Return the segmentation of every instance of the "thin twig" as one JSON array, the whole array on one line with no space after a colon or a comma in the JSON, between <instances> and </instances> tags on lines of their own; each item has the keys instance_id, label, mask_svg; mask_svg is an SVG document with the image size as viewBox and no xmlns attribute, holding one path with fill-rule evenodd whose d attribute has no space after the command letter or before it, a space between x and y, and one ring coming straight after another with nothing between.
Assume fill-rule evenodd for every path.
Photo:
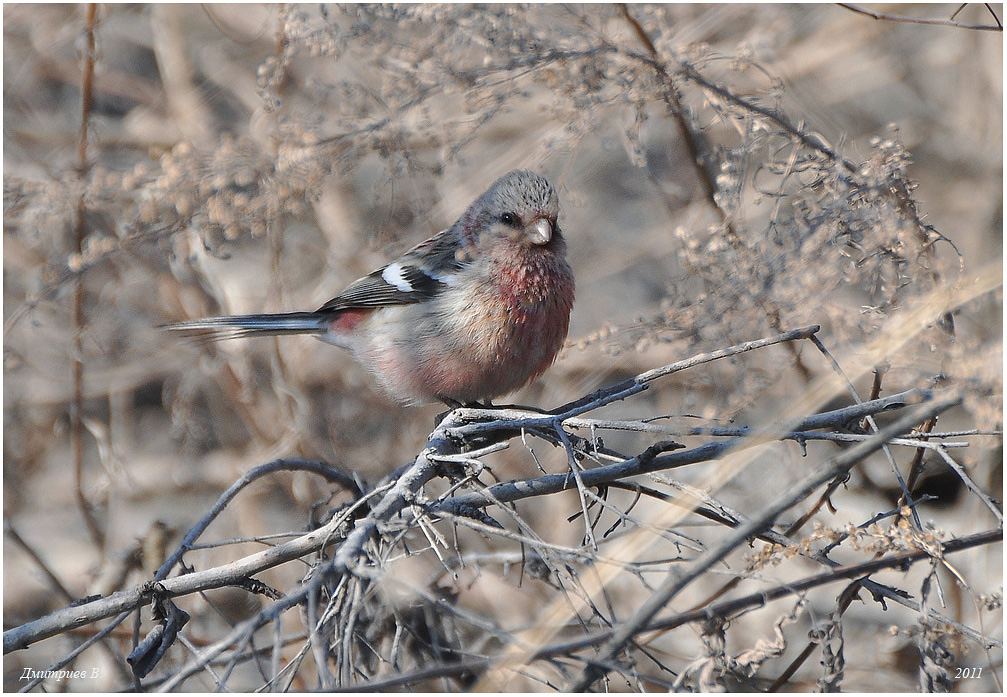
<instances>
[{"instance_id":1,"label":"thin twig","mask_svg":"<svg viewBox=\"0 0 1007 697\"><path fill-rule=\"evenodd\" d=\"M459 410L462 423L473 419L488 418L495 421L513 415L514 421L502 424L506 428L530 428L549 424L553 418L567 419L616 401L620 401L647 389L648 384L662 377L707 363L776 344L806 339L820 330L820 326L814 325L760 339L741 343L725 348L699 354L686 359L641 373L634 377L602 389L549 411L547 416L528 418L528 412L514 411L467 409ZM478 424L454 427L450 434L456 437L465 437L475 432L500 428L501 424L494 423L487 428L480 429Z\"/></svg>"},{"instance_id":2,"label":"thin twig","mask_svg":"<svg viewBox=\"0 0 1007 697\"><path fill-rule=\"evenodd\" d=\"M173 597L237 584L259 572L318 551L339 539L338 532L359 509L368 503L370 498L379 496L386 490L379 487L345 509L324 526L293 540L248 556L226 565L162 580L159 585L168 596ZM122 612L115 622L121 622L130 612L151 602L152 584L144 584L93 601L60 609L40 619L3 632L3 653L25 648L33 643L60 633L69 627L76 627L98 621Z\"/></svg>"},{"instance_id":3,"label":"thin twig","mask_svg":"<svg viewBox=\"0 0 1007 697\"><path fill-rule=\"evenodd\" d=\"M960 466L942 446L938 445L933 448L959 477L968 489L979 498L988 509L992 512L998 523L1003 524L1003 514L996 502L978 487L961 465Z\"/></svg>"},{"instance_id":4,"label":"thin twig","mask_svg":"<svg viewBox=\"0 0 1007 697\"><path fill-rule=\"evenodd\" d=\"M652 622L637 633L665 631L711 617L729 617L750 608L758 607L775 600L801 594L811 589L832 583L861 577L885 569L900 568L932 557L932 550L915 550L898 553L858 564L844 566L737 598ZM339 692L372 692L419 683L431 679L467 673L480 673L497 661L494 656L427 668L364 684L343 684L333 688ZM544 660L559 656L566 656L598 645L610 640L615 630L605 630L592 635L539 648L532 656L532 660ZM943 544L939 553L945 555L999 542L1003 539L1002 531L998 529L959 538ZM966 632L974 638L976 632Z\"/></svg>"},{"instance_id":5,"label":"thin twig","mask_svg":"<svg viewBox=\"0 0 1007 697\"><path fill-rule=\"evenodd\" d=\"M257 479L277 471L306 471L322 476L331 482L336 482L349 491L358 499L361 494L358 485L352 477L324 462L298 459L281 459L255 467L247 472L221 495L208 513L194 526L189 530L173 554L168 557L154 575L155 582L164 580L173 568L196 540L239 492Z\"/></svg>"},{"instance_id":6,"label":"thin twig","mask_svg":"<svg viewBox=\"0 0 1007 697\"><path fill-rule=\"evenodd\" d=\"M667 105L669 114L676 124L681 138L687 149L690 161L698 175L707 202L718 214L729 238L734 241L737 237L731 221L727 214L717 202L716 168L709 162L711 149L701 132L694 130L682 105L680 93L665 65L661 60L654 44L642 26L630 12L627 3L617 3L617 7L652 59L654 68L660 78L664 88L661 94Z\"/></svg>"},{"instance_id":7,"label":"thin twig","mask_svg":"<svg viewBox=\"0 0 1007 697\"><path fill-rule=\"evenodd\" d=\"M951 19L913 17L870 10L857 5L845 3L838 3L838 5L853 12L879 20L918 24L947 26L964 29L986 31L1004 31L1000 20L987 4L987 8L995 19L996 25L962 23L954 20L953 15Z\"/></svg>"},{"instance_id":8,"label":"thin twig","mask_svg":"<svg viewBox=\"0 0 1007 697\"><path fill-rule=\"evenodd\" d=\"M5 518L3 522L4 532L11 540L11 541L31 558L37 565L49 582L56 594L62 596L67 603L74 602L76 599L64 585L38 553L38 552L27 543L14 528L10 521Z\"/></svg>"},{"instance_id":9,"label":"thin twig","mask_svg":"<svg viewBox=\"0 0 1007 697\"><path fill-rule=\"evenodd\" d=\"M881 448L902 491L902 495L908 503L917 529L921 529L922 525L909 489L899 469L890 447L886 444ZM815 336L811 336L809 339L831 364L835 372L846 385L848 390L855 402L861 403L862 401L854 386L837 360L820 340ZM872 415L866 415L865 419L872 432L877 433L879 429L877 424ZM880 387L880 372L875 370L875 385ZM793 529L790 534L797 531Z\"/></svg>"},{"instance_id":10,"label":"thin twig","mask_svg":"<svg viewBox=\"0 0 1007 697\"><path fill-rule=\"evenodd\" d=\"M733 449L750 445L753 436L748 435L649 458L634 457L624 461L587 470L580 474L585 486L598 486L642 474L675 468L715 459ZM920 388L915 388L899 394L831 411L805 417L798 422L777 422L759 430L758 433L782 434L792 432L783 426L798 431L814 428L839 427L860 419L865 415L916 404L930 397L931 391ZM500 483L482 491L462 494L443 503L452 506L484 507L496 502L511 502L534 496L559 492L573 487L567 474L548 474L541 477ZM478 424L472 424L457 430L467 429ZM524 420L529 423L540 416Z\"/></svg>"},{"instance_id":11,"label":"thin twig","mask_svg":"<svg viewBox=\"0 0 1007 697\"><path fill-rule=\"evenodd\" d=\"M657 434L676 437L697 436L734 437L752 435L755 430L751 427L686 427L678 428L653 424L654 419L642 420L616 420L576 417L562 421L565 427L576 429L585 428ZM802 430L780 434L780 438L799 442L817 440L833 442L858 442L869 438L870 434ZM937 446L925 440L917 439L929 436L891 439L890 444L919 449L923 452ZM970 443L964 441L950 441L939 444L945 448L968 448Z\"/></svg>"},{"instance_id":12,"label":"thin twig","mask_svg":"<svg viewBox=\"0 0 1007 697\"><path fill-rule=\"evenodd\" d=\"M613 663L631 638L645 626L688 584L749 538L773 524L779 515L810 495L820 486L846 473L865 457L877 450L891 437L907 432L919 423L952 407L961 401L958 394L938 396L932 401L913 410L879 432L871 439L851 448L824 465L803 481L792 487L745 524L729 532L724 538L685 569L676 568L669 573L669 577L656 592L649 597L631 617L614 632L611 638L601 649L597 662L592 662L566 689L573 692L584 692L607 671L602 665Z\"/></svg>"}]
</instances>

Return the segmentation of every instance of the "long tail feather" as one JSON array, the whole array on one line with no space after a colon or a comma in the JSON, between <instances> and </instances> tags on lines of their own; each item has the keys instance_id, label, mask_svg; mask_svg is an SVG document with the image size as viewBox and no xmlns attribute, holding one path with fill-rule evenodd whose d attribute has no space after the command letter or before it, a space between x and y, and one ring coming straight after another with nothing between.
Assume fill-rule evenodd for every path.
<instances>
[{"instance_id":1,"label":"long tail feather","mask_svg":"<svg viewBox=\"0 0 1007 697\"><path fill-rule=\"evenodd\" d=\"M214 317L185 321L160 327L200 341L216 341L244 337L295 334L320 334L326 331L327 320L316 312L283 313Z\"/></svg>"}]
</instances>

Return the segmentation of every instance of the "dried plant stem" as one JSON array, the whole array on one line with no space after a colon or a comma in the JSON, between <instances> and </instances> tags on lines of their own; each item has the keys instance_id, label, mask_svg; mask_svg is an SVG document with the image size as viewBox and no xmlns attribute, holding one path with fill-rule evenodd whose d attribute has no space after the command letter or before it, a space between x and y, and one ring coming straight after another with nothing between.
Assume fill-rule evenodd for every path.
<instances>
[{"instance_id":1,"label":"dried plant stem","mask_svg":"<svg viewBox=\"0 0 1007 697\"><path fill-rule=\"evenodd\" d=\"M26 647L30 644L62 632L67 628L100 620L121 612L127 613L150 602L154 583L158 583L168 595L179 595L232 585L260 571L313 552L340 539L336 532L340 525L346 525L345 517L355 509L368 503L370 495L380 495L382 490L378 489L358 499L354 506L338 515L325 526L288 542L221 567L167 579L167 574L192 543L237 493L248 484L267 473L283 469L309 471L326 476L331 481L341 481L344 475L330 467L324 467L309 461L281 461L263 465L249 472L222 495L214 509L189 531L179 548L158 571L153 582L88 602L64 608L33 622L28 623L4 633L4 653ZM117 618L115 624L122 621L126 615Z\"/></svg>"},{"instance_id":2,"label":"dried plant stem","mask_svg":"<svg viewBox=\"0 0 1007 697\"><path fill-rule=\"evenodd\" d=\"M762 606L775 600L799 594L820 586L844 580L858 578L884 569L899 568L930 558L933 550L914 550L894 554L862 563L839 567L808 577L754 593L653 621L640 630L637 634L669 630L714 616L729 617L750 608ZM345 684L334 687L337 692L372 692L416 683L425 680L456 675L467 672L476 673L486 670L497 658L488 657L437 666L400 675L389 679L362 684ZM616 630L606 630L589 636L553 644L537 649L531 658L537 660L568 655L596 646L609 640ZM941 547L940 554L945 555L1003 541L1001 530L990 530L947 542ZM978 641L985 640L973 630L952 622L955 628ZM905 606L920 609L918 604L907 601ZM930 617L941 622L931 612Z\"/></svg>"},{"instance_id":3,"label":"dried plant stem","mask_svg":"<svg viewBox=\"0 0 1007 697\"><path fill-rule=\"evenodd\" d=\"M251 469L221 495L211 510L194 526L190 529L177 549L162 565L156 572L153 580L157 582L166 578L172 569L180 560L202 533L240 491L257 479L277 471L305 471L319 475L353 493L355 498L359 497L362 493L353 477L323 462L297 459L280 459Z\"/></svg>"},{"instance_id":4,"label":"dried plant stem","mask_svg":"<svg viewBox=\"0 0 1007 697\"><path fill-rule=\"evenodd\" d=\"M3 526L5 535L18 547L33 560L47 580L55 594L62 597L68 603L73 602L75 598L51 569L48 563L44 561L35 549L25 541L13 526L10 520L4 517Z\"/></svg>"},{"instance_id":5,"label":"dried plant stem","mask_svg":"<svg viewBox=\"0 0 1007 697\"><path fill-rule=\"evenodd\" d=\"M1002 259L966 260L959 249L986 249L1003 213L992 182L1002 163L985 144L1003 116L994 105L1000 8L955 4L920 21L859 6L759 7L377 4L212 9L93 5L5 10L5 35L20 72L5 86L10 158L5 178L7 448L15 476L7 538L21 565L49 576L10 595L18 621L5 628L4 651L32 670L17 689L84 688L50 673L105 659L99 689L257 691L560 689L567 685L609 690L781 688L860 689L888 667L884 689L948 686L955 677L949 658L985 652L985 671L955 687L999 688L1002 593L991 561L1002 547L1002 505L997 494L1002 339L985 330L984 318L1002 308ZM354 276L457 212L465 193L497 169L540 169L556 181L580 289L578 341L525 399L554 394L545 407L455 408L431 428L425 410L394 411L359 385L366 376L320 346L244 342L199 355L163 345L152 326L264 302L277 310L302 309L322 292L332 267ZM906 86L947 125L933 151L960 153L964 166L935 177L907 143L883 93ZM87 599L69 575L78 561L43 546L65 518L89 553L137 561ZM890 621L932 660L926 676L854 650ZM965 483L954 500L921 492L924 469L946 465ZM836 82L825 120L794 102L794 90ZM132 541L145 527L140 514L182 531L169 545ZM882 44L837 32L836 17L854 28L894 30ZM876 122L849 121L849 100L865 90ZM247 463L217 491L217 478L244 453L276 453ZM956 65L934 72L933 56L958 48ZM960 191L964 219L936 215ZM811 640L791 626L784 641L781 618L810 625ZM769 60L753 32L781 49Z\"/></svg>"},{"instance_id":6,"label":"dried plant stem","mask_svg":"<svg viewBox=\"0 0 1007 697\"><path fill-rule=\"evenodd\" d=\"M734 228L731 216L717 201L718 189L716 181L718 165L713 155L713 150L701 131L694 128L690 122L687 110L682 106L680 91L672 74L660 57L654 44L638 21L630 14L628 5L619 2L618 8L650 55L652 66L659 78L662 88L662 96L667 106L669 114L676 124L681 138L687 149L690 161L697 172L706 200L719 216L726 240L736 249L741 249L743 244ZM760 304L772 329L782 333L783 326L778 309L760 299ZM788 343L787 348L791 355L795 366L807 381L812 374L804 364L794 344Z\"/></svg>"},{"instance_id":7,"label":"dried plant stem","mask_svg":"<svg viewBox=\"0 0 1007 697\"><path fill-rule=\"evenodd\" d=\"M722 540L689 566L687 571L673 570L668 578L613 635L590 665L566 687L566 691L583 692L608 671L608 666L613 665L632 637L645 626L688 584L749 538L773 524L778 516L795 504L811 495L818 487L847 472L868 455L881 448L890 438L909 431L916 425L952 407L961 400L958 394L941 396L903 416L877 433L874 437L849 449L821 467L809 477L786 492L749 521L728 533Z\"/></svg>"},{"instance_id":8,"label":"dried plant stem","mask_svg":"<svg viewBox=\"0 0 1007 697\"><path fill-rule=\"evenodd\" d=\"M730 239L736 244L736 234L727 213L717 204L716 168L712 166L709 144L705 142L702 133L692 128L686 111L682 106L679 91L665 65L660 59L656 47L636 18L630 13L628 4L618 2L617 7L649 54L664 87L662 94L668 108L669 115L674 119L683 142L689 154L689 158L697 173L707 201L718 214Z\"/></svg>"},{"instance_id":9,"label":"dried plant stem","mask_svg":"<svg viewBox=\"0 0 1007 697\"><path fill-rule=\"evenodd\" d=\"M99 549L104 547L105 536L84 491L83 386L84 358L83 354L84 302L83 270L74 277L73 309L74 325L73 352L73 399L70 423L77 501L92 540ZM86 6L84 61L81 88L81 109L78 139L78 175L82 184L80 197L76 203L75 226L76 255L82 259L87 232L86 219L87 210L82 186L89 173L88 135L93 101L93 82L97 55L95 37L97 4L91 3Z\"/></svg>"},{"instance_id":10,"label":"dried plant stem","mask_svg":"<svg viewBox=\"0 0 1007 697\"><path fill-rule=\"evenodd\" d=\"M741 449L753 444L752 435L746 435L719 442L709 443L696 447L653 457L637 456L620 462L583 471L580 475L585 486L600 486L632 476L694 464L715 459L735 449ZM447 507L464 507L477 508L497 503L511 502L534 496L553 493L576 487L575 481L568 473L545 475L537 478L499 483L485 490L463 494L440 503ZM869 413L875 413L895 407L918 403L931 395L930 391L916 388L899 394L824 413L807 416L796 425L792 422L772 424L759 431L785 435L784 426L794 427L798 430L841 425ZM467 426L457 430L461 432L467 431ZM527 423L524 428L531 428L532 423ZM873 438L858 443L873 442Z\"/></svg>"},{"instance_id":11,"label":"dried plant stem","mask_svg":"<svg viewBox=\"0 0 1007 697\"><path fill-rule=\"evenodd\" d=\"M978 31L1003 31L1003 25L989 4L985 5L995 21L995 25L967 23L958 22L953 19L957 12L950 19L914 17L870 10L857 5L845 3L837 3L842 7L855 13L864 15L877 20L919 24L939 25Z\"/></svg>"},{"instance_id":12,"label":"dried plant stem","mask_svg":"<svg viewBox=\"0 0 1007 697\"><path fill-rule=\"evenodd\" d=\"M815 346L826 358L839 378L845 383L848 391L855 402L861 403L862 401L854 386L839 363L825 345L817 337L813 336L809 338ZM908 488L889 446L885 444L882 449L894 475L902 490L902 495L909 503L912 514L913 521L918 529L922 528L922 524L916 511ZM868 414L863 420L869 425L872 432L878 432L879 428L873 416ZM875 369L875 385L880 387L879 372ZM797 529L788 532L792 535Z\"/></svg>"}]
</instances>

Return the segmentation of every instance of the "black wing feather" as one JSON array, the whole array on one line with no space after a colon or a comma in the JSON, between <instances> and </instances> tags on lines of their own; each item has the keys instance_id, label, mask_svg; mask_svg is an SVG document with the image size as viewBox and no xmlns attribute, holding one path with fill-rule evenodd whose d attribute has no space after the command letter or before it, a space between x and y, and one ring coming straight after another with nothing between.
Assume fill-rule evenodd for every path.
<instances>
[{"instance_id":1,"label":"black wing feather","mask_svg":"<svg viewBox=\"0 0 1007 697\"><path fill-rule=\"evenodd\" d=\"M403 257L355 281L320 308L318 312L335 312L348 309L412 304L431 299L443 290L448 284L441 279L441 273L449 275L460 269L464 263L457 253L458 246L457 234L453 226L411 248ZM387 282L383 274L392 266L396 267L399 285ZM423 268L437 269L438 273L432 275ZM407 285L410 290L403 290L402 285Z\"/></svg>"},{"instance_id":2,"label":"black wing feather","mask_svg":"<svg viewBox=\"0 0 1007 697\"><path fill-rule=\"evenodd\" d=\"M412 304L430 299L445 287L444 283L432 277L419 268L398 262L400 266L400 277L412 289L407 291L386 281L382 275L387 267L378 270L350 284L346 289L319 308L318 312L331 312L354 308L368 308L384 306Z\"/></svg>"}]
</instances>

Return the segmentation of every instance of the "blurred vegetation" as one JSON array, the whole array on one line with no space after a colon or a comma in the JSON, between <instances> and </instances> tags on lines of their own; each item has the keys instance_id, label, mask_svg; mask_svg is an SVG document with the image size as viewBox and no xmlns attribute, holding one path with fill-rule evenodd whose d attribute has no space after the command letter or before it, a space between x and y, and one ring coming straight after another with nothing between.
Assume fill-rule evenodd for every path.
<instances>
[{"instance_id":1,"label":"blurred vegetation","mask_svg":"<svg viewBox=\"0 0 1007 697\"><path fill-rule=\"evenodd\" d=\"M140 584L241 473L280 456L321 459L372 484L417 457L442 407L404 408L388 402L342 351L306 338L243 340L207 347L180 344L157 326L201 315L314 309L350 282L451 223L490 182L518 166L544 172L557 186L578 292L568 347L542 379L505 401L551 408L646 370L707 351L813 324L864 400L939 382L964 394L935 431L978 431L954 457L983 491L996 497L1002 488L1002 287L1002 200L1002 32L876 19L828 5L426 5L100 5L91 24L84 5L4 5L4 403L5 631L86 595ZM498 649L499 636L533 626L557 596L582 612L590 563L442 524L435 528L451 540L441 561L416 529L386 559L391 582L360 587L351 615L362 633L332 649L360 682ZM997 546L965 553L935 575L942 599L930 607L983 635L988 645L864 596L844 618L846 671L835 659L837 620L817 639L825 654L797 665L783 689L912 690L920 684L920 656L939 644L955 657L950 667L985 667L981 677L956 681L958 691L988 691L1002 688L1002 554ZM783 673L838 601L827 592L733 619L726 649L724 627L680 628L635 644L608 689L764 689ZM802 402L816 409L850 404L845 389L815 403L811 386L834 369L809 343L761 350L672 375L631 401L606 406L605 418L709 427L763 426ZM347 497L319 478L298 471L258 480L230 504L204 539L233 542L187 552L185 564L204 570L262 550L267 535L301 533ZM674 475L749 514L834 453L838 446L788 443L753 458L744 469L716 481L702 465ZM798 538L809 545L898 507L901 490L886 457L876 454L862 462ZM993 527L997 520L935 453L928 452L918 491L935 497L916 507L928 533L959 537ZM159 680L269 602L240 588L177 600L194 618L158 670ZM576 492L519 503L520 526L549 544L591 553ZM738 554L675 604L689 609L731 577L793 579L813 568L757 541L754 562ZM280 684L303 690L319 687L300 615L255 635L294 668ZM517 442L485 459L500 480L566 471L563 449ZM70 690L127 689L131 631L125 623L108 643L88 649L76 666L102 666L101 680L70 684ZM641 572L616 578L604 603L564 627L570 638L632 612L650 588ZM23 669L44 670L82 640L70 631L5 658L5 689L19 689ZM647 551L665 571L710 543L723 528L689 519L681 539ZM643 530L665 504L621 491L608 497L613 509L634 511L622 527ZM507 690L555 689L574 666L558 665L507 682ZM781 642L739 662L721 683L700 669L776 635ZM270 653L230 674L227 689L250 690L264 685ZM286 564L257 577L284 593L301 581L308 567ZM605 445L638 454L653 442L642 433L612 432ZM969 4L954 20L995 26L1003 8ZM880 552L925 532L887 518ZM926 569L888 578L925 601ZM899 14L948 18L957 6L899 6ZM414 683L422 689L459 690L478 676ZM220 686L204 671L183 684L193 691ZM621 543L616 531L598 542L607 555ZM620 526L608 509L595 534ZM915 450L895 450L905 476ZM432 596L459 608L446 617Z\"/></svg>"}]
</instances>

